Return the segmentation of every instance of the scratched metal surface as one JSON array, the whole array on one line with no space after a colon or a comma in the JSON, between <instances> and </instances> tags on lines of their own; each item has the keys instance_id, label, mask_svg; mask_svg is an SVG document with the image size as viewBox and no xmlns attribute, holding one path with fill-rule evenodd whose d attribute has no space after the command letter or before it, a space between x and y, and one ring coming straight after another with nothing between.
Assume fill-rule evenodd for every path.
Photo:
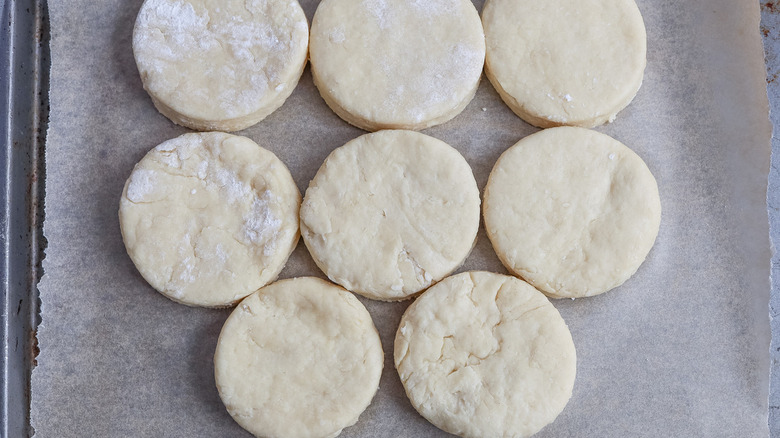
<instances>
[{"instance_id":1,"label":"scratched metal surface","mask_svg":"<svg viewBox=\"0 0 780 438\"><path fill-rule=\"evenodd\" d=\"M0 35L0 96L3 116L0 120L3 147L0 156L0 171L2 188L0 192L0 286L2 290L0 304L0 334L2 341L0 358L0 437L25 437L31 435L29 416L30 400L30 373L36 349L34 333L38 317L37 291L35 286L39 279L40 261L44 243L41 232L43 188L43 136L46 130L48 65L46 10L43 0L18 0L2 2L2 31Z\"/></svg>"},{"instance_id":2,"label":"scratched metal surface","mask_svg":"<svg viewBox=\"0 0 780 438\"><path fill-rule=\"evenodd\" d=\"M30 396L30 373L36 349L34 331L37 324L38 312L36 283L40 277L40 263L44 242L41 232L43 188L43 137L46 131L48 64L47 41L48 37L45 0L6 0L1 3L0 52L0 131L3 137L0 158L0 279L0 338L0 431L0 437L25 437L31 434L29 418Z\"/></svg>"}]
</instances>

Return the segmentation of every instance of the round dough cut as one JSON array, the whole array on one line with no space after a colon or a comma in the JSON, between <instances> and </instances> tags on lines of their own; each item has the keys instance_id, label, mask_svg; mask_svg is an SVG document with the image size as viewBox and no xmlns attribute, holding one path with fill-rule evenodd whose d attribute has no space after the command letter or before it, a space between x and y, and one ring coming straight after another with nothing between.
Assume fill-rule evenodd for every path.
<instances>
[{"instance_id":1,"label":"round dough cut","mask_svg":"<svg viewBox=\"0 0 780 438\"><path fill-rule=\"evenodd\" d=\"M552 0L548 1L528 0L488 0L484 6L482 18L487 42L486 74L506 104L520 117L529 123L543 128L566 125L590 127L613 121L617 113L630 103L640 88L646 63L646 32L641 14L634 0Z\"/></svg>"},{"instance_id":2,"label":"round dough cut","mask_svg":"<svg viewBox=\"0 0 780 438\"><path fill-rule=\"evenodd\" d=\"M144 278L156 289L174 301L193 306L219 307L231 305L275 279L297 243L299 236L298 218L301 196L286 166L271 152L262 148L248 138L214 132L186 134L163 143L152 150L136 165L125 185L120 203L119 216L122 234L128 254Z\"/></svg>"},{"instance_id":3,"label":"round dough cut","mask_svg":"<svg viewBox=\"0 0 780 438\"><path fill-rule=\"evenodd\" d=\"M542 131L523 139L502 154L490 174L484 197L484 216L487 233L500 259L506 267L551 297L562 298L586 297L602 293L622 284L638 269L653 245L660 226L661 208L656 180L641 158L621 143L604 134L582 128L560 127Z\"/></svg>"},{"instance_id":4,"label":"round dough cut","mask_svg":"<svg viewBox=\"0 0 780 438\"><path fill-rule=\"evenodd\" d=\"M240 303L227 320L220 334L214 359L216 384L221 398L231 416L245 429L260 438L300 438L335 437L345 428L356 423L359 416L370 403L378 388L384 360L379 336L368 312L355 296L335 285L317 278L299 278L277 282L263 288Z\"/></svg>"},{"instance_id":5,"label":"round dough cut","mask_svg":"<svg viewBox=\"0 0 780 438\"><path fill-rule=\"evenodd\" d=\"M463 263L474 244L479 224L480 203L479 192L470 167L460 153L442 141L416 132L397 130L367 134L351 141L330 154L307 189L301 209L301 234L314 260L332 281L369 298L390 301L406 299L447 275Z\"/></svg>"},{"instance_id":6,"label":"round dough cut","mask_svg":"<svg viewBox=\"0 0 780 438\"><path fill-rule=\"evenodd\" d=\"M466 272L445 279L422 294L405 312L396 335L394 350L395 365L410 401L421 415L444 431L464 437L529 437L553 421L564 408L571 396L576 372L576 352L570 332L558 312L545 296L526 283L513 277L486 272Z\"/></svg>"},{"instance_id":7,"label":"round dough cut","mask_svg":"<svg viewBox=\"0 0 780 438\"><path fill-rule=\"evenodd\" d=\"M485 41L478 13L470 0L323 0L318 6L312 23L310 53L313 79L323 98L333 111L350 124L369 131L392 128L421 129L446 122L460 113L472 99L478 86L485 58Z\"/></svg>"},{"instance_id":8,"label":"round dough cut","mask_svg":"<svg viewBox=\"0 0 780 438\"><path fill-rule=\"evenodd\" d=\"M304 69L308 46L308 24L302 9L296 0L145 0L136 20L133 37L133 51L143 84L159 111L175 123L197 130L237 131L255 124L280 107L293 91Z\"/></svg>"}]
</instances>

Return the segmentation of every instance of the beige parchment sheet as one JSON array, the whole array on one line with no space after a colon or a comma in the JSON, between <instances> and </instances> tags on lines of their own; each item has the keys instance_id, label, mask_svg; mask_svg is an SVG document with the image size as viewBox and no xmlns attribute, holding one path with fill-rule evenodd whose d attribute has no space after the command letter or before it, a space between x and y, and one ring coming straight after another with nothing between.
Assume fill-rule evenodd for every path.
<instances>
[{"instance_id":1,"label":"beige parchment sheet","mask_svg":"<svg viewBox=\"0 0 780 438\"><path fill-rule=\"evenodd\" d=\"M556 421L539 433L539 437L766 437L769 346L768 300L770 256L766 208L770 130L759 28L759 4L754 0L638 0L648 32L648 65L643 86L634 102L611 124L597 128L628 145L646 161L658 181L664 211L656 246L635 276L618 289L595 298L553 301L570 327L578 353L578 374L572 399ZM224 410L214 385L212 359L219 331L230 310L195 309L172 303L145 283L125 253L116 214L123 185L134 164L153 146L187 131L158 114L141 85L131 52L132 25L142 0L49 0L51 23L51 116L46 148L45 236L48 240L41 291L42 323L38 332L40 351L32 378L32 422L38 437L248 437ZM283 107L256 126L241 132L277 154L289 167L302 193L329 151L364 133L335 117L320 98L307 68L297 89ZM536 130L513 115L486 80L482 81L474 101L454 120L424 132L457 147L471 165L481 190L499 153ZM406 398L392 363L392 341L400 316L409 302L390 304L363 300L379 329L385 352L385 368L377 395L356 425L343 431L343 437L432 437L445 435L416 414ZM461 270L481 269L505 273L481 229L477 245ZM321 275L301 242L280 277ZM317 0L302 2L311 21Z\"/></svg>"}]
</instances>

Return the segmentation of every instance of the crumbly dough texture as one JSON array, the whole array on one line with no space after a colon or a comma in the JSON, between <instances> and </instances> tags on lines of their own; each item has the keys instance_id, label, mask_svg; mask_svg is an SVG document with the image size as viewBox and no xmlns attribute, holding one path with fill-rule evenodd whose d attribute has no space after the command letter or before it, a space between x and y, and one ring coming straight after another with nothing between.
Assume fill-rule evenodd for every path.
<instances>
[{"instance_id":1,"label":"crumbly dough texture","mask_svg":"<svg viewBox=\"0 0 780 438\"><path fill-rule=\"evenodd\" d=\"M366 134L337 149L330 154L307 189L301 211L301 232L305 243L317 264L330 279L350 290L370 298L389 301L406 299L447 275L463 263L474 244L479 223L480 204L479 191L468 163L455 149L440 140L415 132L397 130Z\"/></svg>"},{"instance_id":2,"label":"crumbly dough texture","mask_svg":"<svg viewBox=\"0 0 780 438\"><path fill-rule=\"evenodd\" d=\"M520 117L529 123L544 128L566 125L590 127L613 121L619 111L626 107L633 99L641 85L646 61L646 32L641 14L634 0L487 0L482 17L487 45L486 74L506 104Z\"/></svg>"},{"instance_id":3,"label":"crumbly dough texture","mask_svg":"<svg viewBox=\"0 0 780 438\"><path fill-rule=\"evenodd\" d=\"M163 143L152 150L136 165L125 185L120 203L119 216L122 234L128 254L142 275L154 288L175 301L194 306L220 307L231 305L276 278L299 239L298 215L301 197L289 171L273 153L262 148L248 138L215 132L186 134Z\"/></svg>"},{"instance_id":4,"label":"crumbly dough texture","mask_svg":"<svg viewBox=\"0 0 780 438\"><path fill-rule=\"evenodd\" d=\"M177 124L200 130L237 131L255 124L282 105L297 84L305 65L308 46L308 24L302 9L296 0L145 0L136 20L133 38L133 50L142 81L158 110Z\"/></svg>"},{"instance_id":5,"label":"crumbly dough texture","mask_svg":"<svg viewBox=\"0 0 780 438\"><path fill-rule=\"evenodd\" d=\"M378 388L384 360L379 336L367 311L354 295L331 283L315 278L298 278L276 282L263 288L241 302L226 321L219 338L214 359L216 384L221 398L231 416L244 428L256 436L266 438L302 438L335 437L344 428L356 423L359 416L370 403Z\"/></svg>"},{"instance_id":6,"label":"crumbly dough texture","mask_svg":"<svg viewBox=\"0 0 780 438\"><path fill-rule=\"evenodd\" d=\"M636 272L653 245L660 226L661 206L656 181L643 160L626 146L606 135L582 128L561 127L542 131L523 139L503 153L491 172L485 191L483 208L487 233L500 259L507 268L550 296L560 298L586 297L602 293L620 285Z\"/></svg>"},{"instance_id":7,"label":"crumbly dough texture","mask_svg":"<svg viewBox=\"0 0 780 438\"><path fill-rule=\"evenodd\" d=\"M445 279L425 292L408 308L401 321L395 339L394 358L396 367L409 399L418 412L436 426L450 433L465 437L529 437L553 421L564 408L571 396L576 372L576 354L571 334L559 313L545 296L526 283L513 277L486 272L466 272Z\"/></svg>"},{"instance_id":8,"label":"crumbly dough texture","mask_svg":"<svg viewBox=\"0 0 780 438\"><path fill-rule=\"evenodd\" d=\"M485 56L484 36L478 13L470 0L324 0L319 4L312 22L310 52L313 79L324 100L341 118L358 127L371 131L382 129L421 129L445 122L459 114L472 99L479 83Z\"/></svg>"}]
</instances>

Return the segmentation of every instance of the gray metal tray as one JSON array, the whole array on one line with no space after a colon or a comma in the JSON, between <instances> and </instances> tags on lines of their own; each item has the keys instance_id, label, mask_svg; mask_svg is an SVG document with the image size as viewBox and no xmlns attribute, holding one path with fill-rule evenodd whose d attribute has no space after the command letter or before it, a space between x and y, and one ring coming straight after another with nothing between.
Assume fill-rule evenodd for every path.
<instances>
[{"instance_id":1,"label":"gray metal tray","mask_svg":"<svg viewBox=\"0 0 780 438\"><path fill-rule=\"evenodd\" d=\"M0 157L0 174L2 178L0 229L0 243L2 250L0 261L0 283L2 287L2 299L0 306L2 345L0 364L2 371L2 393L0 397L0 437L22 437L32 435L29 418L30 396L30 374L36 355L35 331L38 323L38 296L36 286L41 274L40 265L45 245L42 231L44 180L44 144L48 114L49 38L46 2L39 0L4 0L2 7L2 31L0 35L2 78L0 89L4 116L0 120L0 128L4 142L3 153Z\"/></svg>"},{"instance_id":2,"label":"gray metal tray","mask_svg":"<svg viewBox=\"0 0 780 438\"><path fill-rule=\"evenodd\" d=\"M37 351L35 333L39 320L39 303L36 285L42 274L40 264L46 244L43 234L43 200L45 180L44 147L48 116L49 35L46 0L4 0L2 4L2 31L0 35L2 78L0 85L4 117L0 121L5 142L0 162L0 174L2 178L0 230L0 245L2 249L0 260L0 283L2 287L2 299L0 303L0 333L3 339L0 360L2 376L2 390L0 396L0 437L26 437L32 435L29 418L30 396L30 372L34 364ZM776 78L780 70L780 3L761 1L762 30L767 57L768 87L773 121L776 127L780 122L780 79ZM770 436L780 438L780 324L780 317L772 320L773 342L772 383L769 418ZM773 154L768 197L772 241L775 249L780 242L780 140L773 138ZM773 317L780 313L780 255L774 253L772 263L773 280L770 312Z\"/></svg>"}]
</instances>

